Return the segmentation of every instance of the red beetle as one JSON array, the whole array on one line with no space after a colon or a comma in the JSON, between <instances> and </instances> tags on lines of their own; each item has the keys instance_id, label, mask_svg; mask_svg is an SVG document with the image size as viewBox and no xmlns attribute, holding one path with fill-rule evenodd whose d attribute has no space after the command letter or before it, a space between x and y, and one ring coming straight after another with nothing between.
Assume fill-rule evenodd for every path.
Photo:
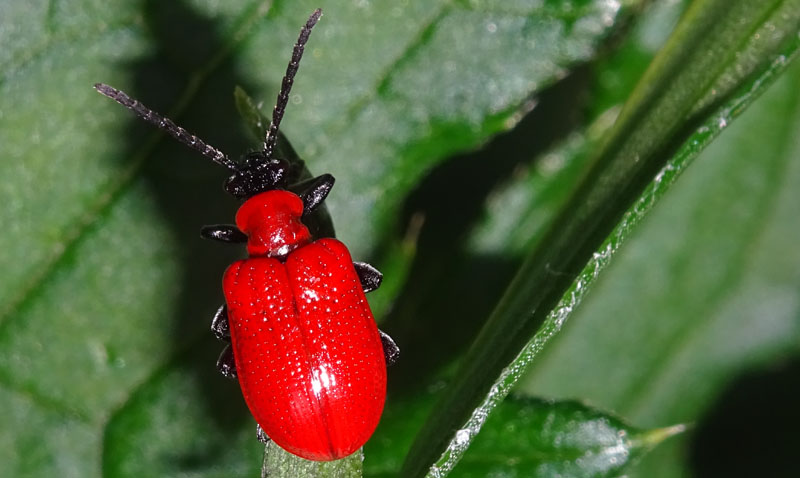
<instances>
[{"instance_id":1,"label":"red beetle","mask_svg":"<svg viewBox=\"0 0 800 478\"><path fill-rule=\"evenodd\" d=\"M219 308L212 322L212 330L221 340L230 341L217 362L218 369L228 377L238 378L246 402L259 426L259 437L264 441L267 436L284 449L306 459L324 461L346 457L361 447L373 433L382 412L386 390L386 365L395 362L399 350L389 336L378 330L364 294L378 287L383 275L369 264L353 262L346 247L335 238L314 239L302 219L320 206L335 182L329 173L290 187L295 169L285 160L274 157L279 126L305 44L322 11L316 9L302 29L286 72L262 150L248 154L242 162L231 161L225 154L120 91L103 84L95 84L96 89L234 173L225 182L226 191L244 201L236 215L236 225L204 226L201 236L230 243L246 243L249 258L234 263L224 273L223 286L226 304ZM303 190L298 195L290 190Z\"/></svg>"}]
</instances>

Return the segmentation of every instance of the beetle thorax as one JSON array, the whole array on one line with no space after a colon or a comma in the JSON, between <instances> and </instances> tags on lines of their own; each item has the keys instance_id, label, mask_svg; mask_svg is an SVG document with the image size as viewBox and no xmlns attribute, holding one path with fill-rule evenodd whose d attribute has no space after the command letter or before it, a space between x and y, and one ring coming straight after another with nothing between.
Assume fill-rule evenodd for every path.
<instances>
[{"instance_id":1,"label":"beetle thorax","mask_svg":"<svg viewBox=\"0 0 800 478\"><path fill-rule=\"evenodd\" d=\"M295 194L285 190L271 190L256 195L246 201L239 209L236 215L236 223L238 228L248 236L247 248L249 255L254 257L263 256L282 258L295 249L310 242L311 238L310 232L301 221L303 210L303 201Z\"/></svg>"}]
</instances>

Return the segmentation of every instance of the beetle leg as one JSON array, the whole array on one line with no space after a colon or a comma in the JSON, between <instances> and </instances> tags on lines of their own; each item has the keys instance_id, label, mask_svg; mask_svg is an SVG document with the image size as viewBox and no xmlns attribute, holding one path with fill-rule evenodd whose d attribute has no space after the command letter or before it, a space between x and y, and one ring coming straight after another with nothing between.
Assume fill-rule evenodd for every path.
<instances>
[{"instance_id":1,"label":"beetle leg","mask_svg":"<svg viewBox=\"0 0 800 478\"><path fill-rule=\"evenodd\" d=\"M390 366L396 363L399 358L400 352L399 348L391 337L383 331L379 329L380 336L383 347L386 363L387 366Z\"/></svg>"},{"instance_id":2,"label":"beetle leg","mask_svg":"<svg viewBox=\"0 0 800 478\"><path fill-rule=\"evenodd\" d=\"M354 262L354 266L361 283L364 292L367 293L377 289L380 285L382 281L383 275L382 273L370 264L362 262Z\"/></svg>"},{"instance_id":3,"label":"beetle leg","mask_svg":"<svg viewBox=\"0 0 800 478\"><path fill-rule=\"evenodd\" d=\"M224 304L219 307L212 320L211 326L211 330L217 339L230 343L230 332L227 311L227 304Z\"/></svg>"},{"instance_id":4,"label":"beetle leg","mask_svg":"<svg viewBox=\"0 0 800 478\"><path fill-rule=\"evenodd\" d=\"M233 350L230 344L224 348L217 361L216 367L220 373L227 378L236 379L237 376Z\"/></svg>"},{"instance_id":5,"label":"beetle leg","mask_svg":"<svg viewBox=\"0 0 800 478\"><path fill-rule=\"evenodd\" d=\"M257 424L256 435L258 440L262 443L266 445L270 442L270 439L261 426Z\"/></svg>"},{"instance_id":6,"label":"beetle leg","mask_svg":"<svg viewBox=\"0 0 800 478\"><path fill-rule=\"evenodd\" d=\"M307 215L314 211L325 199L333 186L335 180L333 176L329 174L324 174L303 183L297 186L303 189L298 195L302 199L304 207L303 216Z\"/></svg>"},{"instance_id":7,"label":"beetle leg","mask_svg":"<svg viewBox=\"0 0 800 478\"><path fill-rule=\"evenodd\" d=\"M239 230L235 225L219 224L221 225L207 225L202 227L200 233L201 237L228 243L243 243L247 242L247 235Z\"/></svg>"}]
</instances>

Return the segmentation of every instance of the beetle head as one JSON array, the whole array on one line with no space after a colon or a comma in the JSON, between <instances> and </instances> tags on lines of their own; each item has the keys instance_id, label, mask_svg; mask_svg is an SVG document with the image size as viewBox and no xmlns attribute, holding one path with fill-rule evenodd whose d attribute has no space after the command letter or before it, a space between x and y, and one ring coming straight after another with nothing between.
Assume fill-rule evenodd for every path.
<instances>
[{"instance_id":1,"label":"beetle head","mask_svg":"<svg viewBox=\"0 0 800 478\"><path fill-rule=\"evenodd\" d=\"M224 182L224 190L238 199L245 200L259 193L274 189L285 189L288 181L287 177L290 166L288 162L282 159L267 158L262 150L248 154L243 164Z\"/></svg>"},{"instance_id":2,"label":"beetle head","mask_svg":"<svg viewBox=\"0 0 800 478\"><path fill-rule=\"evenodd\" d=\"M279 126L288 102L290 90L311 31L321 16L321 10L317 9L312 14L302 29L293 50L291 59L285 73L273 112L272 119L266 133L263 150L250 153L246 156L243 164L235 168L235 173L226 180L224 187L227 192L239 199L247 199L261 192L286 187L288 182L287 178L290 166L286 160L273 158L277 143Z\"/></svg>"}]
</instances>

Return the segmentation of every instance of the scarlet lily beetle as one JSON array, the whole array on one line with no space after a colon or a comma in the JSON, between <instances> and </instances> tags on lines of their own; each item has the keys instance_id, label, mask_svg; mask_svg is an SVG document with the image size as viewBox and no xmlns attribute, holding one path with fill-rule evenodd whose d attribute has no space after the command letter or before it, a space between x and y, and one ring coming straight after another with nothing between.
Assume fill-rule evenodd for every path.
<instances>
[{"instance_id":1,"label":"scarlet lily beetle","mask_svg":"<svg viewBox=\"0 0 800 478\"><path fill-rule=\"evenodd\" d=\"M240 163L115 88L97 83L95 89L233 173L223 184L226 191L243 202L236 215L235 224L203 226L200 236L228 243L246 243L249 258L233 263L224 273L223 288L226 303L219 308L212 321L212 331L219 339L229 342L218 359L217 367L223 375L238 379L245 400L258 425L259 438L265 435L287 451L309 460L328 461L346 457L361 447L373 433L383 409L386 390L386 365L395 362L399 350L390 337L378 330L364 294L379 287L383 275L367 263L353 262L346 247L333 237L314 240L302 220L322 203L333 186L334 178L328 173L290 187L293 171L288 161L275 157L278 130L298 66L311 31L322 14L318 8L301 30L285 75L262 150L247 154Z\"/></svg>"}]
</instances>

